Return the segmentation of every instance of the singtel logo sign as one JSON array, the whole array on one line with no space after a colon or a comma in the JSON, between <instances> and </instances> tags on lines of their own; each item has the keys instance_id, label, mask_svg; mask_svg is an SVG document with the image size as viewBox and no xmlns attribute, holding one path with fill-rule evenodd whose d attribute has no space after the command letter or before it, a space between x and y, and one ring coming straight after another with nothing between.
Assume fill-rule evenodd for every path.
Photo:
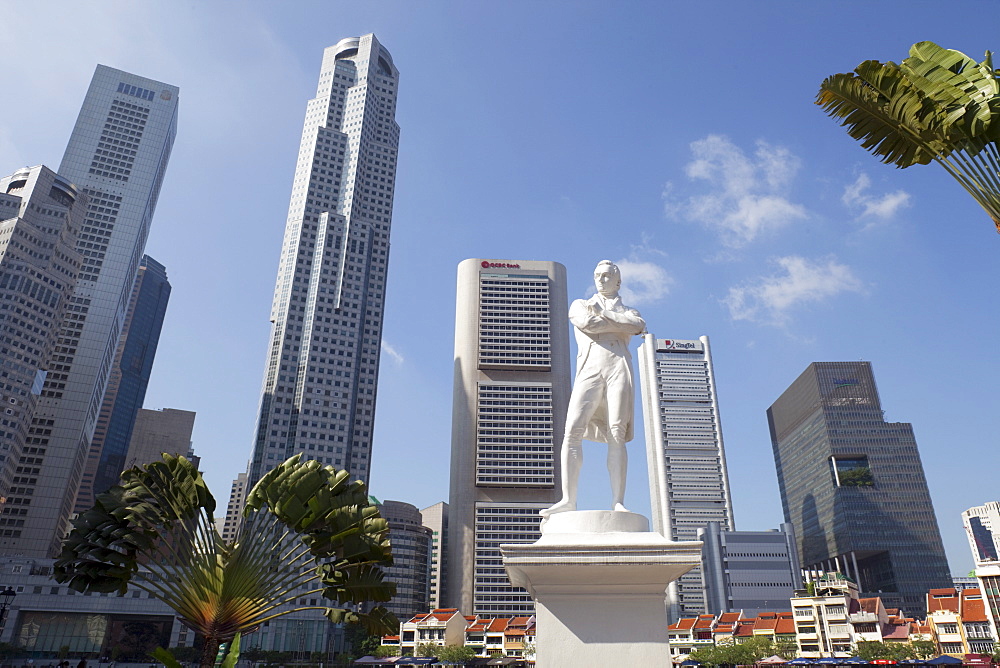
<instances>
[{"instance_id":1,"label":"singtel logo sign","mask_svg":"<svg viewBox=\"0 0 1000 668\"><path fill-rule=\"evenodd\" d=\"M699 349L699 345L694 342L686 341L662 340L662 349L683 349L688 350Z\"/></svg>"}]
</instances>

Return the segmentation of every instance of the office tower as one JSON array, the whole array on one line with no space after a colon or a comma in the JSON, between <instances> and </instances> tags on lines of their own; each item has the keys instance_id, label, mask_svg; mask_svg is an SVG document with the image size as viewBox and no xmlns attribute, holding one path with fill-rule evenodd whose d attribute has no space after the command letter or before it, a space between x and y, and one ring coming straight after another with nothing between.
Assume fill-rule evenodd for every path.
<instances>
[{"instance_id":1,"label":"office tower","mask_svg":"<svg viewBox=\"0 0 1000 668\"><path fill-rule=\"evenodd\" d=\"M718 522L711 522L704 528L698 530L698 539L704 541L702 552L702 569L705 586L705 606L708 614L716 615L727 612L743 612L745 616L754 616L760 613L786 609L790 598L802 584L793 527L785 522L776 531L725 531Z\"/></svg>"},{"instance_id":2,"label":"office tower","mask_svg":"<svg viewBox=\"0 0 1000 668\"><path fill-rule=\"evenodd\" d=\"M373 428L399 127L394 120L398 74L388 51L371 35L343 40L325 50L316 97L308 101L271 313L272 330L249 476L251 486L272 468L297 452L350 472L353 477L368 482Z\"/></svg>"},{"instance_id":3,"label":"office tower","mask_svg":"<svg viewBox=\"0 0 1000 668\"><path fill-rule=\"evenodd\" d=\"M26 468L21 456L35 455L36 447L26 445L29 427L52 357L61 323L83 259L75 248L87 198L66 179L44 166L22 169L0 180L0 411L0 496L11 496L11 502L0 515L0 549L10 548L24 523L23 500L19 498L23 487L38 474L33 466Z\"/></svg>"},{"instance_id":4,"label":"office tower","mask_svg":"<svg viewBox=\"0 0 1000 668\"><path fill-rule=\"evenodd\" d=\"M144 400L171 289L164 266L145 254L139 267L104 397L73 512L80 513L92 507L97 496L117 484L123 471L135 420Z\"/></svg>"},{"instance_id":5,"label":"office tower","mask_svg":"<svg viewBox=\"0 0 1000 668\"><path fill-rule=\"evenodd\" d=\"M714 373L708 336L694 340L658 339L651 334L645 334L639 350L639 362L650 486L651 510L654 530L674 541L699 540L696 533L712 522L718 523L723 532L735 529ZM671 584L668 590L668 617L670 621L705 613L705 591L700 567L696 567Z\"/></svg>"},{"instance_id":6,"label":"office tower","mask_svg":"<svg viewBox=\"0 0 1000 668\"><path fill-rule=\"evenodd\" d=\"M448 575L448 503L440 502L420 511L423 525L432 531L432 544L430 586L430 610L442 607L444 601L448 600L446 586Z\"/></svg>"},{"instance_id":7,"label":"office tower","mask_svg":"<svg viewBox=\"0 0 1000 668\"><path fill-rule=\"evenodd\" d=\"M927 590L951 586L949 570L911 424L885 422L870 362L813 362L770 407L767 412L785 521L795 525L801 564L806 571L840 571L855 580L864 596L878 594L889 608L899 607L909 616L923 616Z\"/></svg>"},{"instance_id":8,"label":"office tower","mask_svg":"<svg viewBox=\"0 0 1000 668\"><path fill-rule=\"evenodd\" d=\"M1000 503L993 501L980 506L972 507L962 513L963 525L966 531L974 559L977 566L1000 561L1000 516Z\"/></svg>"},{"instance_id":9,"label":"office tower","mask_svg":"<svg viewBox=\"0 0 1000 668\"><path fill-rule=\"evenodd\" d=\"M232 481L231 492L224 517L217 519L217 525L221 524L219 532L225 542L231 542L236 538L249 489L247 485L247 473L241 473Z\"/></svg>"},{"instance_id":10,"label":"office tower","mask_svg":"<svg viewBox=\"0 0 1000 668\"><path fill-rule=\"evenodd\" d=\"M136 418L131 440L125 458L125 468L141 467L162 459L162 454L183 455L189 459L193 458L192 443L192 436L196 413L184 410L165 408L160 410L140 409ZM194 457L193 463L197 468L199 461Z\"/></svg>"},{"instance_id":11,"label":"office tower","mask_svg":"<svg viewBox=\"0 0 1000 668\"><path fill-rule=\"evenodd\" d=\"M499 544L533 542L540 537L538 512L560 498L558 447L562 439L570 389L568 315L565 268L556 262L468 259L459 264L458 274L449 520L449 604L465 613L493 616L532 614L535 606L527 592L510 584L502 562Z\"/></svg>"},{"instance_id":12,"label":"office tower","mask_svg":"<svg viewBox=\"0 0 1000 668\"><path fill-rule=\"evenodd\" d=\"M980 506L972 507L962 513L963 524L966 530L975 564L975 575L984 598L994 638L1000 638L998 631L1000 627L1000 503L992 501Z\"/></svg>"},{"instance_id":13,"label":"office tower","mask_svg":"<svg viewBox=\"0 0 1000 668\"><path fill-rule=\"evenodd\" d=\"M420 511L413 505L403 502L386 500L378 504L381 516L389 525L389 533L392 549L393 565L381 567L387 581L396 583L396 594L391 601L383 605L399 619L404 621L417 614L427 613L431 609L429 605L430 563L432 548L432 534L430 529L423 525Z\"/></svg>"},{"instance_id":14,"label":"office tower","mask_svg":"<svg viewBox=\"0 0 1000 668\"><path fill-rule=\"evenodd\" d=\"M73 508L144 246L176 132L178 88L104 66L97 67L58 172L89 196L76 248L83 257L81 268L28 435L32 451L17 464L29 471L8 497L0 518L17 522L6 544L0 543L0 553L42 557L57 555Z\"/></svg>"}]
</instances>

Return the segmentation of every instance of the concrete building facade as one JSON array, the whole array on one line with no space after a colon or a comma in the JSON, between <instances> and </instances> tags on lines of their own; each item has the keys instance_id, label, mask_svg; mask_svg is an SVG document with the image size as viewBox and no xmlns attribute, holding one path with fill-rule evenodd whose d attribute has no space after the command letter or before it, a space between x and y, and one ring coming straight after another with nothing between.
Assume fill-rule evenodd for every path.
<instances>
[{"instance_id":1,"label":"concrete building facade","mask_svg":"<svg viewBox=\"0 0 1000 668\"><path fill-rule=\"evenodd\" d=\"M767 411L785 521L794 525L803 569L815 572L842 572L857 582L863 596L879 596L888 608L901 608L908 616L923 616L927 590L950 586L951 577L911 424L885 422L870 362L813 362Z\"/></svg>"},{"instance_id":2,"label":"concrete building facade","mask_svg":"<svg viewBox=\"0 0 1000 668\"><path fill-rule=\"evenodd\" d=\"M353 477L368 483L374 420L399 129L395 121L398 72L387 49L372 35L346 39L325 50L316 95L308 102L292 190L271 313L272 328L248 481L251 486L278 464L297 453L350 472Z\"/></svg>"},{"instance_id":3,"label":"concrete building facade","mask_svg":"<svg viewBox=\"0 0 1000 668\"><path fill-rule=\"evenodd\" d=\"M802 582L792 524L782 524L778 529L769 531L725 531L717 522L711 522L703 529L698 530L698 540L703 540L702 557L702 571L705 583L705 607L711 616L729 612L741 612L748 616L784 609Z\"/></svg>"},{"instance_id":4,"label":"concrete building facade","mask_svg":"<svg viewBox=\"0 0 1000 668\"><path fill-rule=\"evenodd\" d=\"M22 169L0 180L0 411L0 496L10 498L0 513L0 549L12 549L17 543L31 499L29 494L42 472L33 465L26 469L27 456L35 457L37 446L29 441L28 432L56 346L59 332L82 260L76 244L87 201L86 196L67 180L44 166Z\"/></svg>"},{"instance_id":5,"label":"concrete building facade","mask_svg":"<svg viewBox=\"0 0 1000 668\"><path fill-rule=\"evenodd\" d=\"M196 412L167 408L158 410L140 409L137 416L128 451L125 458L125 468L140 467L161 459L163 453L183 455L192 460L192 435L196 416ZM198 466L196 457L192 462Z\"/></svg>"},{"instance_id":6,"label":"concrete building facade","mask_svg":"<svg viewBox=\"0 0 1000 668\"><path fill-rule=\"evenodd\" d=\"M735 529L717 393L709 339L705 335L696 340L658 339L652 334L645 334L639 350L639 362L648 456L652 522L655 530L671 540L680 541L698 540L698 532L714 521L722 532ZM700 567L693 569L671 584L668 590L668 620L706 613L705 585Z\"/></svg>"},{"instance_id":7,"label":"concrete building facade","mask_svg":"<svg viewBox=\"0 0 1000 668\"><path fill-rule=\"evenodd\" d=\"M249 490L246 473L240 473L231 485L231 493L227 504L225 517L217 518L217 527L222 538L228 543L235 540L241 521L243 508L244 508Z\"/></svg>"},{"instance_id":8,"label":"concrete building facade","mask_svg":"<svg viewBox=\"0 0 1000 668\"><path fill-rule=\"evenodd\" d=\"M557 501L561 492L557 450L562 439L570 389L568 313L565 268L556 262L482 259L466 259L458 267L449 523L448 592L450 606L486 616L532 614L535 608L529 593L510 584L500 555L500 544L533 542L540 537L538 512Z\"/></svg>"},{"instance_id":9,"label":"concrete building facade","mask_svg":"<svg viewBox=\"0 0 1000 668\"><path fill-rule=\"evenodd\" d=\"M179 89L166 84L101 65L97 66L58 172L87 195L87 208L77 241L77 251L84 257L28 435L33 451L17 464L38 474L24 475L16 493L11 493L0 518L11 532L8 540L0 540L0 553L39 557L54 556L67 530L135 280L176 133ZM25 512L18 517L3 514L15 506Z\"/></svg>"},{"instance_id":10,"label":"concrete building facade","mask_svg":"<svg viewBox=\"0 0 1000 668\"><path fill-rule=\"evenodd\" d=\"M449 522L447 502L440 502L420 511L423 525L432 531L432 547L430 577L430 608L434 609L442 606L443 601L447 600L446 588L448 569L448 530Z\"/></svg>"}]
</instances>

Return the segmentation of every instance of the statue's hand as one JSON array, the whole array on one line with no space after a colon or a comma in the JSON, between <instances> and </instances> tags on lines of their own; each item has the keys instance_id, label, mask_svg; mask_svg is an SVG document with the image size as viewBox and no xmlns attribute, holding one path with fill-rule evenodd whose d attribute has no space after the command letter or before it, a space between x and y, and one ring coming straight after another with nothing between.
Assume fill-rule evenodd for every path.
<instances>
[{"instance_id":1,"label":"statue's hand","mask_svg":"<svg viewBox=\"0 0 1000 668\"><path fill-rule=\"evenodd\" d=\"M589 308L593 315L597 316L601 316L603 311L603 307L600 303L595 301L588 304Z\"/></svg>"}]
</instances>

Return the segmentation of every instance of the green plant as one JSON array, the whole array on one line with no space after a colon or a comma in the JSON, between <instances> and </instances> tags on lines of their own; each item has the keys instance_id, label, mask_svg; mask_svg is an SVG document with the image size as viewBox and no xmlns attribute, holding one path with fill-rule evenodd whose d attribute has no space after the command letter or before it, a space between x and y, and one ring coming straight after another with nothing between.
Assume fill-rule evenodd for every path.
<instances>
[{"instance_id":1,"label":"green plant","mask_svg":"<svg viewBox=\"0 0 1000 668\"><path fill-rule=\"evenodd\" d=\"M374 657L381 658L399 656L400 652L400 646L382 645L369 652Z\"/></svg>"},{"instance_id":2,"label":"green plant","mask_svg":"<svg viewBox=\"0 0 1000 668\"><path fill-rule=\"evenodd\" d=\"M1000 232L1000 131L1000 84L989 50L981 63L958 51L945 49L932 42L925 41L912 45L908 57L899 64L869 60L861 63L852 73L834 74L823 81L815 102L831 117L840 120L850 136L883 162L901 168L934 162L946 170L989 214Z\"/></svg>"},{"instance_id":3,"label":"green plant","mask_svg":"<svg viewBox=\"0 0 1000 668\"><path fill-rule=\"evenodd\" d=\"M229 545L216 532L213 514L216 504L199 472L186 458L164 454L162 461L123 472L120 485L99 496L94 507L78 516L54 568L54 578L77 591L116 592L123 595L131 585L168 604L184 624L206 638L200 665L213 665L219 644L284 614L305 609L321 609L332 622L358 622L371 633L384 634L396 631L399 622L379 605L367 613L357 612L357 604L366 601L388 601L396 587L384 581L379 565L392 564L387 523L369 501L363 482L349 480L349 473L293 456L266 474L248 494L239 536ZM297 599L313 595L337 605L297 605Z\"/></svg>"},{"instance_id":4,"label":"green plant","mask_svg":"<svg viewBox=\"0 0 1000 668\"><path fill-rule=\"evenodd\" d=\"M437 648L436 655L439 661L446 664L459 664L463 665L475 658L476 654L475 650L470 647L458 645L445 645L447 646Z\"/></svg>"}]
</instances>

